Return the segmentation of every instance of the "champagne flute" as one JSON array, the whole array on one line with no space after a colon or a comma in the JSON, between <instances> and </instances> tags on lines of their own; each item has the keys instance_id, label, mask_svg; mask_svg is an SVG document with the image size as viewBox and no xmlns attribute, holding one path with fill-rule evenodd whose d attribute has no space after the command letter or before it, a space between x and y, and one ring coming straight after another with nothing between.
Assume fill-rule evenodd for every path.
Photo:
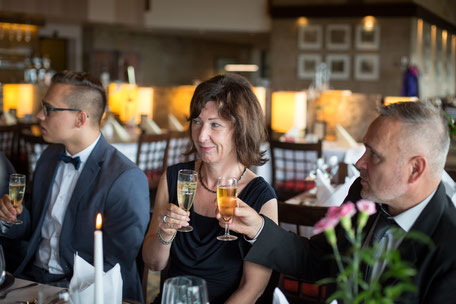
<instances>
[{"instance_id":1,"label":"champagne flute","mask_svg":"<svg viewBox=\"0 0 456 304\"><path fill-rule=\"evenodd\" d=\"M22 205L23 200L25 192L25 182L26 178L25 175L21 174L11 174L10 176L9 187L9 194L11 202L12 203L14 208L16 209ZM8 222L8 223L13 224L22 224L23 222L22 220L16 219Z\"/></svg>"},{"instance_id":2,"label":"champagne flute","mask_svg":"<svg viewBox=\"0 0 456 304\"><path fill-rule=\"evenodd\" d=\"M179 207L186 211L190 210L193 204L197 186L197 172L191 170L187 170L179 170L178 174L177 191L178 201ZM176 230L182 232L189 232L193 230L193 227L189 225L189 226L182 227Z\"/></svg>"},{"instance_id":3,"label":"champagne flute","mask_svg":"<svg viewBox=\"0 0 456 304\"><path fill-rule=\"evenodd\" d=\"M238 236L230 235L229 230L229 222L234 214L234 210L237 205L237 184L238 180L233 177L219 177L217 181L217 199L218 209L225 223L225 231L224 235L218 236L217 239L223 241L232 241L237 239Z\"/></svg>"}]
</instances>

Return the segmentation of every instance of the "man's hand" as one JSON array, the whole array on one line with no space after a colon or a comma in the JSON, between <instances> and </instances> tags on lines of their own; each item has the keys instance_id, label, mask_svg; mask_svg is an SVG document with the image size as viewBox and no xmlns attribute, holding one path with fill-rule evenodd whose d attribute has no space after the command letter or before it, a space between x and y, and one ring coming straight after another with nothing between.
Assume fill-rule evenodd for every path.
<instances>
[{"instance_id":1,"label":"man's hand","mask_svg":"<svg viewBox=\"0 0 456 304\"><path fill-rule=\"evenodd\" d=\"M243 234L249 239L253 239L261 227L263 219L261 217L257 212L241 200L238 197L238 207L235 208L234 215L230 222L230 230ZM217 217L220 226L225 227L225 223L220 213L217 213Z\"/></svg>"},{"instance_id":2,"label":"man's hand","mask_svg":"<svg viewBox=\"0 0 456 304\"><path fill-rule=\"evenodd\" d=\"M17 207L17 209L13 207L12 202L11 204L10 198L8 194L6 194L1 198L0 199L0 220L2 220L6 222L14 221L16 219L18 215L22 213L23 208L22 204Z\"/></svg>"}]
</instances>

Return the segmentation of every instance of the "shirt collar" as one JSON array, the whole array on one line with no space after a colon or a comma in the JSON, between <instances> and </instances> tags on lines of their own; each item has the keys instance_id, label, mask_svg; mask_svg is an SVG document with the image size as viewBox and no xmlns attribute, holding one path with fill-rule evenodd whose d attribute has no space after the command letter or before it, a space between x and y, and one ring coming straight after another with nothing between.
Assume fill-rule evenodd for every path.
<instances>
[{"instance_id":1,"label":"shirt collar","mask_svg":"<svg viewBox=\"0 0 456 304\"><path fill-rule=\"evenodd\" d=\"M75 157L79 157L81 161L81 164L84 164L87 160L93 150L98 142L101 136L101 132L100 134L97 138L93 143L83 150L79 152L74 155L71 155L65 148L65 153L66 155L74 158Z\"/></svg>"},{"instance_id":2,"label":"shirt collar","mask_svg":"<svg viewBox=\"0 0 456 304\"><path fill-rule=\"evenodd\" d=\"M398 225L406 232L408 232L418 217L434 195L437 190L436 188L430 195L421 202L409 209L393 217L393 218Z\"/></svg>"}]
</instances>

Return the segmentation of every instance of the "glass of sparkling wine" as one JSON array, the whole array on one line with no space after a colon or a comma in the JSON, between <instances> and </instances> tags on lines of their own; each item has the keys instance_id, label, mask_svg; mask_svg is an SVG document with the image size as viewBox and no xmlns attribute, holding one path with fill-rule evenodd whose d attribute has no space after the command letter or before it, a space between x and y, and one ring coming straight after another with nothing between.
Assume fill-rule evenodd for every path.
<instances>
[{"instance_id":1,"label":"glass of sparkling wine","mask_svg":"<svg viewBox=\"0 0 456 304\"><path fill-rule=\"evenodd\" d=\"M190 170L179 170L178 175L177 189L178 201L179 207L186 211L190 210L193 204L197 186L197 172ZM179 228L178 231L183 232L189 232L193 230L193 227L189 225L189 226Z\"/></svg>"},{"instance_id":2,"label":"glass of sparkling wine","mask_svg":"<svg viewBox=\"0 0 456 304\"><path fill-rule=\"evenodd\" d=\"M218 240L225 241L232 241L237 239L237 237L229 234L229 222L234 214L234 210L237 205L237 179L233 177L219 177L217 183L217 199L218 209L225 223L225 234L217 237Z\"/></svg>"},{"instance_id":3,"label":"glass of sparkling wine","mask_svg":"<svg viewBox=\"0 0 456 304\"><path fill-rule=\"evenodd\" d=\"M25 182L26 178L25 175L19 174L11 174L10 176L9 187L9 194L11 202L16 209L21 206L23 201L25 190ZM16 220L9 221L8 223L13 224L21 224L24 222L18 219L14 219Z\"/></svg>"}]
</instances>

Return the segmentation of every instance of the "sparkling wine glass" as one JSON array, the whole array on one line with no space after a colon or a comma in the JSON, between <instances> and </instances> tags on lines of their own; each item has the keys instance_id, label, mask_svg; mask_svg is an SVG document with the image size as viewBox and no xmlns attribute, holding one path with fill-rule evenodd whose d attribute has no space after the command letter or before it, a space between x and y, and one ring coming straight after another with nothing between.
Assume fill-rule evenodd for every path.
<instances>
[{"instance_id":1,"label":"sparkling wine glass","mask_svg":"<svg viewBox=\"0 0 456 304\"><path fill-rule=\"evenodd\" d=\"M178 174L177 191L178 201L179 207L186 211L189 211L193 204L197 186L197 172L190 170L179 170ZM182 227L176 230L182 232L189 232L193 230L193 227L189 225L189 226Z\"/></svg>"},{"instance_id":2,"label":"sparkling wine glass","mask_svg":"<svg viewBox=\"0 0 456 304\"><path fill-rule=\"evenodd\" d=\"M161 303L172 304L208 304L208 298L207 285L205 280L201 278L193 276L179 276L177 277L170 278L165 281L163 289L162 299Z\"/></svg>"},{"instance_id":3,"label":"sparkling wine glass","mask_svg":"<svg viewBox=\"0 0 456 304\"><path fill-rule=\"evenodd\" d=\"M237 205L237 179L233 177L219 177L217 181L217 200L218 210L222 217L225 223L225 231L224 235L218 236L217 239L223 241L232 241L237 239L238 236L230 235L229 230L229 222L234 215L234 210Z\"/></svg>"},{"instance_id":4,"label":"sparkling wine glass","mask_svg":"<svg viewBox=\"0 0 456 304\"><path fill-rule=\"evenodd\" d=\"M9 196L12 204L15 209L19 208L22 205L25 192L26 179L25 175L21 174L11 174L10 176L9 187ZM22 220L16 219L15 220L11 220L7 223L14 224L22 224L23 222Z\"/></svg>"}]
</instances>

